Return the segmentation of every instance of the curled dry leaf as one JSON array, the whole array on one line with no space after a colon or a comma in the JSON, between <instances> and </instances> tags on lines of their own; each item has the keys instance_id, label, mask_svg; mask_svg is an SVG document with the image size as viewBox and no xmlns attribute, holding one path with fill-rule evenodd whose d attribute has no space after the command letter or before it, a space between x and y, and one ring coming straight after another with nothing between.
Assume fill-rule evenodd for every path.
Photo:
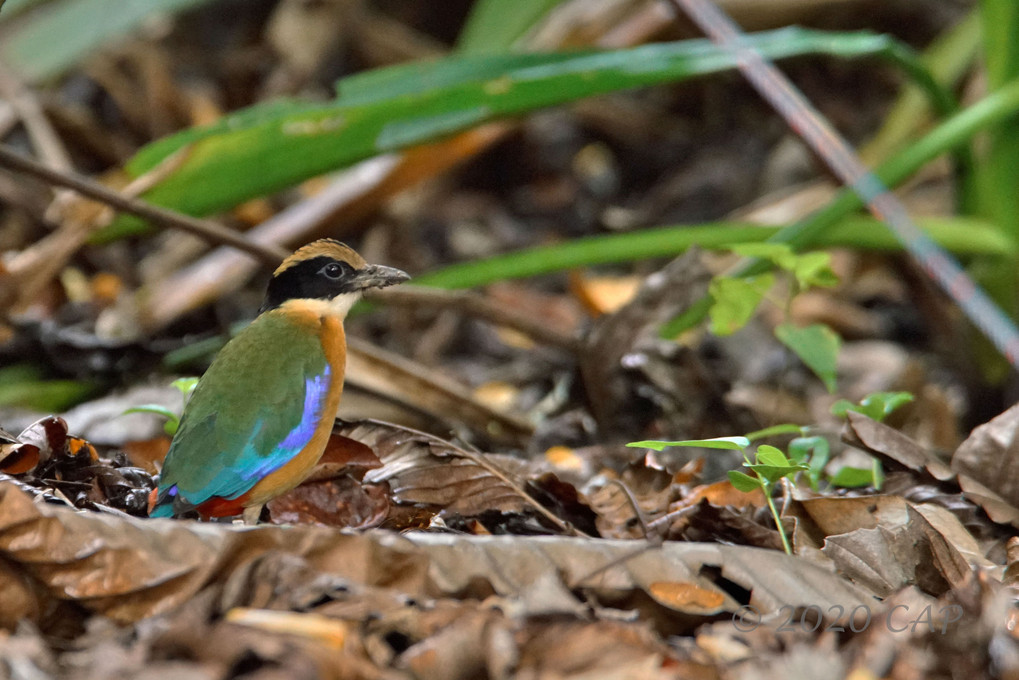
<instances>
[{"instance_id":1,"label":"curled dry leaf","mask_svg":"<svg viewBox=\"0 0 1019 680\"><path fill-rule=\"evenodd\" d=\"M953 456L951 463L952 469L982 485L1014 507L1019 507L1019 405L1015 405L990 421L974 429L970 435L959 447Z\"/></svg>"},{"instance_id":2,"label":"curled dry leaf","mask_svg":"<svg viewBox=\"0 0 1019 680\"><path fill-rule=\"evenodd\" d=\"M153 485L152 476L143 470L126 465L124 461L102 460L93 445L82 438L69 435L66 421L57 416L46 416L28 427L17 437L17 442L0 449L0 473L19 475L21 483L35 495L54 495L79 508L126 512L138 516L146 515L147 496Z\"/></svg>"},{"instance_id":3,"label":"curled dry leaf","mask_svg":"<svg viewBox=\"0 0 1019 680\"><path fill-rule=\"evenodd\" d=\"M976 540L951 512L935 504L914 504L897 497L884 495L842 499L824 498L802 501L804 508L820 529L828 534L822 551L833 560L839 571L878 596L885 597L909 584L915 584L928 593L940 595L950 588L962 587L976 567L992 575L1000 575L1001 568L986 558Z\"/></svg>"},{"instance_id":4,"label":"curled dry leaf","mask_svg":"<svg viewBox=\"0 0 1019 680\"><path fill-rule=\"evenodd\" d=\"M56 416L47 416L26 427L18 436L15 442L5 444L0 455L0 472L11 474L21 474L35 469L38 465L48 462L54 455L64 452L68 438L68 429L66 421Z\"/></svg>"},{"instance_id":5,"label":"curled dry leaf","mask_svg":"<svg viewBox=\"0 0 1019 680\"><path fill-rule=\"evenodd\" d=\"M877 455L894 469L925 470L936 479L944 481L954 476L950 468L909 437L895 429L859 413L849 411L842 438L847 443Z\"/></svg>"},{"instance_id":6,"label":"curled dry leaf","mask_svg":"<svg viewBox=\"0 0 1019 680\"><path fill-rule=\"evenodd\" d=\"M1016 457L1011 455L1019 407L1015 407L975 430L960 447L953 458L951 467L947 466L924 448L902 433L859 413L850 412L842 436L847 443L872 453L895 469L905 469L927 475L939 482L954 482L972 502L979 504L993 521L1019 528L1019 506L999 492L1016 493L1015 464L1008 461Z\"/></svg>"}]
</instances>

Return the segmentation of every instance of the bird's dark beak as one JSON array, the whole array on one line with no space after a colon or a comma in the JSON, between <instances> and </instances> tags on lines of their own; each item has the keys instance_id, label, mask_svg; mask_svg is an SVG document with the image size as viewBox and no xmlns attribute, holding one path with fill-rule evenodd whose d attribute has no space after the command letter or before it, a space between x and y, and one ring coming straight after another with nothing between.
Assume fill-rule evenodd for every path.
<instances>
[{"instance_id":1,"label":"bird's dark beak","mask_svg":"<svg viewBox=\"0 0 1019 680\"><path fill-rule=\"evenodd\" d=\"M382 288L408 281L411 277L407 273L395 268L379 265L370 264L357 273L352 282L357 289Z\"/></svg>"}]
</instances>

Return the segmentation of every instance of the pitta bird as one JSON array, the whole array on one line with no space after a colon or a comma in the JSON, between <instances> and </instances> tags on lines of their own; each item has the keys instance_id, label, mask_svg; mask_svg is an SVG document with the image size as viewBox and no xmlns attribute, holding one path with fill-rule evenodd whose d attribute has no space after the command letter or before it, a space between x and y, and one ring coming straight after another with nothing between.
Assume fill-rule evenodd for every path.
<instances>
[{"instance_id":1,"label":"pitta bird","mask_svg":"<svg viewBox=\"0 0 1019 680\"><path fill-rule=\"evenodd\" d=\"M346 358L346 344L343 323L347 313L366 289L387 287L411 278L399 269L366 263L360 255L339 241L324 238L300 248L275 269L257 318L221 350L189 399L163 465L159 485L150 498L150 517L172 517L195 511L204 518L243 515L248 523L256 520L263 504L297 486L307 477L325 450L342 393Z\"/></svg>"}]
</instances>

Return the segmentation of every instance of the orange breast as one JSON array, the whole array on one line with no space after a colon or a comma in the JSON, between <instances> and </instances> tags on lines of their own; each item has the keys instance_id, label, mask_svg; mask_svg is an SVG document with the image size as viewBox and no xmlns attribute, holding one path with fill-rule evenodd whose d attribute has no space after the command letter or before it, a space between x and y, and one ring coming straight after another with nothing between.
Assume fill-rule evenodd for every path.
<instances>
[{"instance_id":1,"label":"orange breast","mask_svg":"<svg viewBox=\"0 0 1019 680\"><path fill-rule=\"evenodd\" d=\"M261 504L294 488L308 476L323 454L331 432L341 397L344 379L346 346L342 321L334 316L321 316L319 320L320 327L318 331L325 356L331 368L331 377L320 421L307 445L290 461L258 482L254 487L240 498L221 502L230 506L222 508L224 515L208 513L212 516L227 516L225 510L233 510L232 515L240 511L233 506L241 502L240 508ZM299 314L306 310L293 310ZM307 322L307 318L300 321Z\"/></svg>"}]
</instances>

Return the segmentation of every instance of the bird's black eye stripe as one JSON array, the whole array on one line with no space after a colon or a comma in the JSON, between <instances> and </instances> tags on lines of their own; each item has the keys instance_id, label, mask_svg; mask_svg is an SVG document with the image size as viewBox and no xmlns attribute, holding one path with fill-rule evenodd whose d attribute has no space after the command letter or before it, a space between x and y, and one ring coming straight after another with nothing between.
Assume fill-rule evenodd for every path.
<instances>
[{"instance_id":1,"label":"bird's black eye stripe","mask_svg":"<svg viewBox=\"0 0 1019 680\"><path fill-rule=\"evenodd\" d=\"M339 280L346 276L352 269L350 266L344 263L336 262L330 262L321 269L319 273L332 280Z\"/></svg>"}]
</instances>

